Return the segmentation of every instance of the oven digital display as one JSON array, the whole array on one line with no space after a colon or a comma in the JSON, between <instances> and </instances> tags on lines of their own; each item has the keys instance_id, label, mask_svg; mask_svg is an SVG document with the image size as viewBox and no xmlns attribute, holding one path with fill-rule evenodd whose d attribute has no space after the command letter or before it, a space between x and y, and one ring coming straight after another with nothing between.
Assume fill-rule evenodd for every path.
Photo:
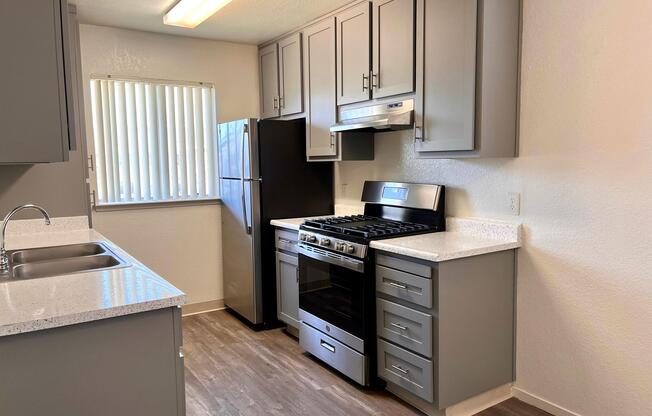
<instances>
[{"instance_id":1,"label":"oven digital display","mask_svg":"<svg viewBox=\"0 0 652 416\"><path fill-rule=\"evenodd\" d=\"M408 193L408 188L398 187L391 187L385 186L387 187L383 187L382 196L383 199L390 199L395 200L406 201Z\"/></svg>"}]
</instances>

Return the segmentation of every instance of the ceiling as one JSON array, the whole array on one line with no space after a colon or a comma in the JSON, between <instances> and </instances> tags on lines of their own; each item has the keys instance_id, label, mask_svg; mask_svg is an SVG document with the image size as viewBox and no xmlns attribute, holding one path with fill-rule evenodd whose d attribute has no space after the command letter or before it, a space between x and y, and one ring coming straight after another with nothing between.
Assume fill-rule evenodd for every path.
<instances>
[{"instance_id":1,"label":"ceiling","mask_svg":"<svg viewBox=\"0 0 652 416\"><path fill-rule=\"evenodd\" d=\"M84 23L202 38L254 44L258 44L278 36L351 2L353 0L234 0L194 29L181 28L163 25L163 16L178 0L71 0L70 4L76 4L80 22Z\"/></svg>"}]
</instances>

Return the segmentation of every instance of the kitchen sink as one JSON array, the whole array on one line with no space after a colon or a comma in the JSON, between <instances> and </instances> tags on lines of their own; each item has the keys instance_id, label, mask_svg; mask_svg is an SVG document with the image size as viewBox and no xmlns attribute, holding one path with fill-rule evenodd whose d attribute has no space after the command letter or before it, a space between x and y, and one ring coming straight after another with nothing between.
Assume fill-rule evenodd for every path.
<instances>
[{"instance_id":1,"label":"kitchen sink","mask_svg":"<svg viewBox=\"0 0 652 416\"><path fill-rule=\"evenodd\" d=\"M91 256L106 253L105 247L98 243L86 243L84 244L79 244L29 249L13 251L10 255L10 261L15 264L20 264L74 257Z\"/></svg>"},{"instance_id":2,"label":"kitchen sink","mask_svg":"<svg viewBox=\"0 0 652 416\"><path fill-rule=\"evenodd\" d=\"M11 266L9 276L1 276L16 280L23 280L77 273L88 271L98 271L126 267L130 265L116 254L103 242L89 243L18 250L8 252Z\"/></svg>"}]
</instances>

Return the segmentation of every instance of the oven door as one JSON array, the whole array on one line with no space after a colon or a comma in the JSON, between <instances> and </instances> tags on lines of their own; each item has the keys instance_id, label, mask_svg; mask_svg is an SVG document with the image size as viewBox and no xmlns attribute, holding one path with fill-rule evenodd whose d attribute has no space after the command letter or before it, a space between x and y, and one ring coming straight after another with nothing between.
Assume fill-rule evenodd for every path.
<instances>
[{"instance_id":1,"label":"oven door","mask_svg":"<svg viewBox=\"0 0 652 416\"><path fill-rule=\"evenodd\" d=\"M361 339L365 336L365 308L366 298L365 293L366 277L364 261L304 244L299 245L299 303L300 309Z\"/></svg>"}]
</instances>

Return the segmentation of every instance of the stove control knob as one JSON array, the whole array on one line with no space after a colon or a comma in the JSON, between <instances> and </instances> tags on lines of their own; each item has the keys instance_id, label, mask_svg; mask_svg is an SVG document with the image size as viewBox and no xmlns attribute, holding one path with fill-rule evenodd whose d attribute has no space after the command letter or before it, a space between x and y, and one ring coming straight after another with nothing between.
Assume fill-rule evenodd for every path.
<instances>
[{"instance_id":1,"label":"stove control knob","mask_svg":"<svg viewBox=\"0 0 652 416\"><path fill-rule=\"evenodd\" d=\"M325 246L330 246L331 242L329 239L323 238L322 240L321 238L320 245Z\"/></svg>"},{"instance_id":2,"label":"stove control knob","mask_svg":"<svg viewBox=\"0 0 652 416\"><path fill-rule=\"evenodd\" d=\"M306 241L310 243L315 243L317 242L317 238L315 236L309 235L308 237L307 235Z\"/></svg>"},{"instance_id":3,"label":"stove control knob","mask_svg":"<svg viewBox=\"0 0 652 416\"><path fill-rule=\"evenodd\" d=\"M307 237L306 234L300 234L299 238L300 238L301 241L306 241Z\"/></svg>"},{"instance_id":4,"label":"stove control knob","mask_svg":"<svg viewBox=\"0 0 652 416\"><path fill-rule=\"evenodd\" d=\"M335 247L337 251L344 251L346 246L344 243L338 242Z\"/></svg>"},{"instance_id":5,"label":"stove control knob","mask_svg":"<svg viewBox=\"0 0 652 416\"><path fill-rule=\"evenodd\" d=\"M346 245L346 253L350 254L354 254L355 252L355 247L352 245Z\"/></svg>"}]
</instances>

